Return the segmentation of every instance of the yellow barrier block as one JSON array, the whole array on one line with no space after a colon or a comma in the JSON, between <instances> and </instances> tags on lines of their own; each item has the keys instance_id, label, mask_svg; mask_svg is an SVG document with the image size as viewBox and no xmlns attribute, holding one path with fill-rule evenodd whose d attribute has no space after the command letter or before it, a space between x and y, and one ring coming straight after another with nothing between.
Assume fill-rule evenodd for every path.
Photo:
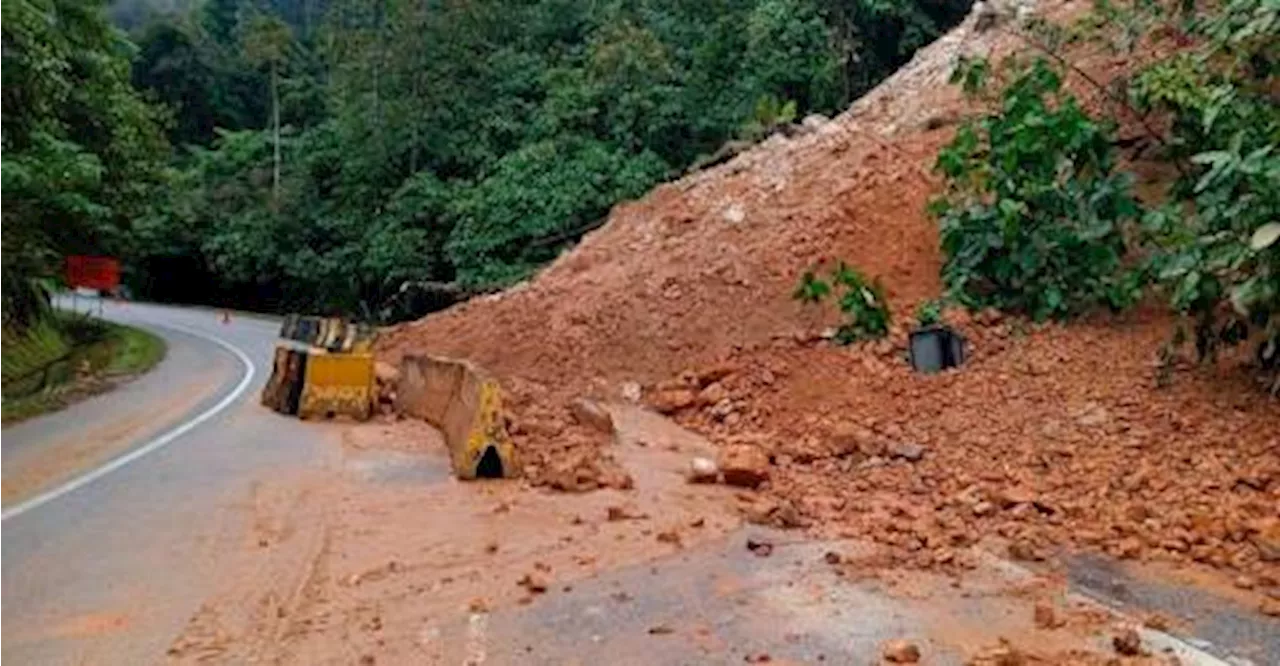
<instances>
[{"instance_id":1,"label":"yellow barrier block","mask_svg":"<svg viewBox=\"0 0 1280 666\"><path fill-rule=\"evenodd\" d=\"M506 421L502 407L501 390L496 381L470 376L466 379L479 383L473 391L465 389L460 394L460 403L468 402L461 399L474 395L476 403L473 410L468 404L462 411L471 411L470 423L465 424L465 434L461 445L451 447L455 472L463 479L513 477L518 475L513 445L506 430Z\"/></svg>"},{"instance_id":2,"label":"yellow barrier block","mask_svg":"<svg viewBox=\"0 0 1280 666\"><path fill-rule=\"evenodd\" d=\"M441 430L447 444L455 474L461 479L519 477L520 470L514 446L507 432L500 387L497 382L468 362L429 356L407 356L402 361L400 378L397 388L397 409L402 413L424 419Z\"/></svg>"},{"instance_id":3,"label":"yellow barrier block","mask_svg":"<svg viewBox=\"0 0 1280 666\"><path fill-rule=\"evenodd\" d=\"M319 349L311 349L306 363L304 385L298 407L299 418L345 416L363 420L369 419L375 399L373 354L328 353Z\"/></svg>"},{"instance_id":4,"label":"yellow barrier block","mask_svg":"<svg viewBox=\"0 0 1280 666\"><path fill-rule=\"evenodd\" d=\"M264 387L261 396L261 404L283 414L296 414L304 383L305 366L307 358L307 352L277 345L274 356L272 373Z\"/></svg>"}]
</instances>

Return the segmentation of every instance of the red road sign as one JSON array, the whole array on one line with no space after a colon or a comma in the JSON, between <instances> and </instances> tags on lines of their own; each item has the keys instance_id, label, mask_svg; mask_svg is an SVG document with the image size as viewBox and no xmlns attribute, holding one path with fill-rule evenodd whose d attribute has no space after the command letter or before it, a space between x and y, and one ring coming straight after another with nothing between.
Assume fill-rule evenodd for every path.
<instances>
[{"instance_id":1,"label":"red road sign","mask_svg":"<svg viewBox=\"0 0 1280 666\"><path fill-rule=\"evenodd\" d=\"M67 256L66 261L66 278L69 286L73 288L83 287L108 292L113 291L120 285L120 267L119 262L116 258L91 256Z\"/></svg>"}]
</instances>

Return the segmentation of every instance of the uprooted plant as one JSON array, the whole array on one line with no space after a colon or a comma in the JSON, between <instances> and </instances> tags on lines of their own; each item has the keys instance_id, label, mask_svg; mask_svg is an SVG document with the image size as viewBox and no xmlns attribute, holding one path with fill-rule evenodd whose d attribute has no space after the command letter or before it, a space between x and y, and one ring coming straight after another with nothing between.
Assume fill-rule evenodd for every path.
<instances>
[{"instance_id":1,"label":"uprooted plant","mask_svg":"<svg viewBox=\"0 0 1280 666\"><path fill-rule=\"evenodd\" d=\"M838 290L837 305L847 320L836 329L834 340L841 344L849 344L856 341L881 338L888 334L890 314L881 285L878 280L869 281L858 271L841 262L830 272L830 282L818 277L814 270L806 271L793 295L795 299L807 304L818 304Z\"/></svg>"}]
</instances>

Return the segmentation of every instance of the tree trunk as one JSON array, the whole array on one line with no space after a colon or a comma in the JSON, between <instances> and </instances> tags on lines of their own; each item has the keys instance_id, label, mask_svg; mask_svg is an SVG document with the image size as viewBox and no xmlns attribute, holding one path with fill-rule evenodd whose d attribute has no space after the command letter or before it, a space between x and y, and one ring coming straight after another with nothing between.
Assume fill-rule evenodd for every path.
<instances>
[{"instance_id":1,"label":"tree trunk","mask_svg":"<svg viewBox=\"0 0 1280 666\"><path fill-rule=\"evenodd\" d=\"M273 62L271 68L271 84L274 146L273 151L273 202L278 204L279 198L281 166L280 135L280 117L278 87L278 65Z\"/></svg>"},{"instance_id":2,"label":"tree trunk","mask_svg":"<svg viewBox=\"0 0 1280 666\"><path fill-rule=\"evenodd\" d=\"M410 174L418 173L419 122L416 117L412 119L412 143L410 155ZM413 87L411 99L413 104L420 108L418 96L419 92L419 74L416 70L412 75Z\"/></svg>"}]
</instances>

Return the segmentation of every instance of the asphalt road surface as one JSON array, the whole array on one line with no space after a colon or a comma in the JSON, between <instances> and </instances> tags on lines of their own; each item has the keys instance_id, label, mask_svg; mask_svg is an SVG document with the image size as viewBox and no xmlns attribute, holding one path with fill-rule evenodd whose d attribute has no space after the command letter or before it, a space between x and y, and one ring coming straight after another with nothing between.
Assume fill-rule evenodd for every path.
<instances>
[{"instance_id":1,"label":"asphalt road surface","mask_svg":"<svg viewBox=\"0 0 1280 666\"><path fill-rule=\"evenodd\" d=\"M243 512L228 511L228 503L244 495L250 483L280 469L321 464L335 449L323 440L334 435L333 427L284 419L257 406L256 398L270 371L269 360L279 323L240 316L224 324L214 311L106 302L103 316L115 321L141 326L164 337L170 352L155 370L116 390L3 431L5 501L3 507L3 660L10 664L138 664L162 662L166 647L215 583L222 535L237 533L230 521L243 520ZM70 455L40 456L46 447L62 448ZM40 459L59 458L57 467Z\"/></svg>"}]
</instances>

